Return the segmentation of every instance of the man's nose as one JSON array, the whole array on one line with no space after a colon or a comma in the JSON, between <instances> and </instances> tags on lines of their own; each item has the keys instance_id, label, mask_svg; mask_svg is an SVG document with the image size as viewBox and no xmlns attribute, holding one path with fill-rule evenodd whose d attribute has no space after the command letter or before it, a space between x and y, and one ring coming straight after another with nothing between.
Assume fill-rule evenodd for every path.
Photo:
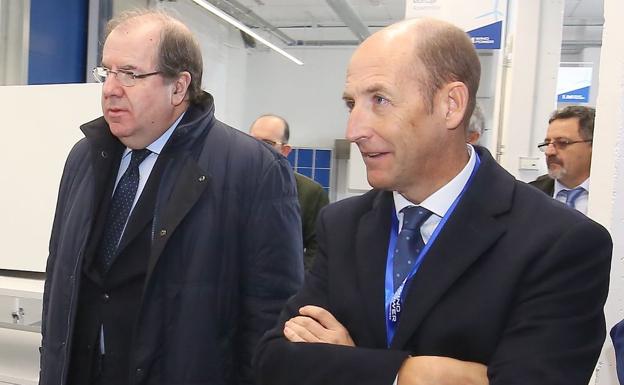
<instances>
[{"instance_id":1,"label":"man's nose","mask_svg":"<svg viewBox=\"0 0 624 385\"><path fill-rule=\"evenodd\" d=\"M117 76L113 73L109 73L108 75L102 84L102 92L105 97L114 96L120 96L123 92L123 87L119 81L118 82Z\"/></svg>"},{"instance_id":2,"label":"man's nose","mask_svg":"<svg viewBox=\"0 0 624 385\"><path fill-rule=\"evenodd\" d=\"M551 141L546 147L545 149L545 153L547 156L550 155L555 155L557 152L557 150L555 146Z\"/></svg>"},{"instance_id":3,"label":"man's nose","mask_svg":"<svg viewBox=\"0 0 624 385\"><path fill-rule=\"evenodd\" d=\"M364 108L359 107L355 105L350 112L348 122L347 121L346 139L352 142L357 142L368 137L370 135L369 122L369 117L367 113Z\"/></svg>"}]
</instances>

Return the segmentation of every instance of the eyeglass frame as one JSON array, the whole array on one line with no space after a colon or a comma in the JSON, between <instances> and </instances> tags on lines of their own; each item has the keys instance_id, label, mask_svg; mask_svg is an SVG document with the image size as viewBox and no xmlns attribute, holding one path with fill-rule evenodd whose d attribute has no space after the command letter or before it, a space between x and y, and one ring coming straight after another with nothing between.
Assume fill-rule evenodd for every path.
<instances>
[{"instance_id":1,"label":"eyeglass frame","mask_svg":"<svg viewBox=\"0 0 624 385\"><path fill-rule=\"evenodd\" d=\"M268 145L274 147L278 145L283 145L287 144L287 143L276 141L269 139L258 139L260 140Z\"/></svg>"},{"instance_id":2,"label":"eyeglass frame","mask_svg":"<svg viewBox=\"0 0 624 385\"><path fill-rule=\"evenodd\" d=\"M573 141L566 139L559 138L548 141L545 140L544 142L538 144L537 147L541 152L545 152L549 145L553 145L556 150L563 150L570 145L578 143L584 143L593 142L593 139L581 140L577 140Z\"/></svg>"},{"instance_id":3,"label":"eyeglass frame","mask_svg":"<svg viewBox=\"0 0 624 385\"><path fill-rule=\"evenodd\" d=\"M96 81L103 84L109 76L110 73L115 74L115 76L121 85L125 87L133 87L136 83L136 79L143 79L154 75L161 74L163 71L158 71L142 74L137 74L131 71L119 69L115 71L101 66L93 68L92 73L93 76ZM98 77L97 72L100 71L104 71L107 73L105 78L103 80ZM118 78L120 73L126 76L127 81L131 81L131 84L128 84ZM124 80L124 77L120 78Z\"/></svg>"}]
</instances>

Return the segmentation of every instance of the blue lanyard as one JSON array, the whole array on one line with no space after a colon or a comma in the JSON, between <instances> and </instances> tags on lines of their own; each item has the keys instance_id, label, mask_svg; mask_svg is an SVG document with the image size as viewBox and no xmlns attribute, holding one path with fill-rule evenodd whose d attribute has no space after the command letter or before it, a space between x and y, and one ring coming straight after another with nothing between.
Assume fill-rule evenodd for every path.
<instances>
[{"instance_id":1,"label":"blue lanyard","mask_svg":"<svg viewBox=\"0 0 624 385\"><path fill-rule=\"evenodd\" d=\"M385 282L385 298L387 345L390 346L396 330L402 311L407 290L403 290L408 287L429 250L432 246L451 215L454 211L460 200L471 183L474 176L480 165L480 157L475 152L476 158L475 165L467 182L460 193L455 199L434 231L429 240L418 255L414 264L413 268L395 292L393 292L393 260L398 234L398 220L395 209L392 210L392 222L390 234L390 240L388 245Z\"/></svg>"}]
</instances>

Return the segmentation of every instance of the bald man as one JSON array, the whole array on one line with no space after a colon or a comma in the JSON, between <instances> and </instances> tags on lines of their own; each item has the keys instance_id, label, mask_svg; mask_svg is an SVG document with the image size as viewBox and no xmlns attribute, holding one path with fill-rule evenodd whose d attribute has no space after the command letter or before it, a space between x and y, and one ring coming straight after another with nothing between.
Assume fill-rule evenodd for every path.
<instances>
[{"instance_id":1,"label":"bald man","mask_svg":"<svg viewBox=\"0 0 624 385\"><path fill-rule=\"evenodd\" d=\"M532 187L518 181L498 165L486 149L465 143L468 122L474 107L480 72L479 58L468 36L460 29L443 21L421 19L401 22L371 35L355 52L349 64L343 98L350 115L345 136L358 146L365 163L368 181L375 188L364 195L343 200L322 210L317 227L319 250L316 261L301 290L287 304L276 327L262 339L255 360L261 385L394 384L544 384L587 385L605 339L604 303L607 296L612 243L606 230L580 213L568 209Z\"/></svg>"},{"instance_id":2,"label":"bald man","mask_svg":"<svg viewBox=\"0 0 624 385\"><path fill-rule=\"evenodd\" d=\"M296 172L294 174L296 182L302 222L302 230L304 253L304 266L305 270L309 270L312 266L317 248L315 226L317 217L320 210L329 203L327 194L320 184L309 178ZM283 118L277 115L267 114L259 117L253 122L250 128L250 135L264 142L286 157L290 154L292 148L288 143L290 135L290 130L288 122Z\"/></svg>"}]
</instances>

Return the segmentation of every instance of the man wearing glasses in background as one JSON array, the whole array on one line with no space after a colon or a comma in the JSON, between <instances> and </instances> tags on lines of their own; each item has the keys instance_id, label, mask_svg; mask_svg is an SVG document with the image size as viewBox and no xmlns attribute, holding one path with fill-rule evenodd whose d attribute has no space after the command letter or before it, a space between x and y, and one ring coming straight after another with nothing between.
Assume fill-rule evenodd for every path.
<instances>
[{"instance_id":1,"label":"man wearing glasses in background","mask_svg":"<svg viewBox=\"0 0 624 385\"><path fill-rule=\"evenodd\" d=\"M212 384L251 384L250 358L259 338L274 323L285 300L296 292L303 279L301 227L294 179L288 161L254 139L214 119L213 97L201 90L202 60L199 45L186 25L159 11L135 11L126 13L109 23L100 67L94 70L95 79L102 83L103 116L80 127L86 136L72 148L63 173L50 243L42 314L41 385Z\"/></svg>"},{"instance_id":2,"label":"man wearing glasses in background","mask_svg":"<svg viewBox=\"0 0 624 385\"><path fill-rule=\"evenodd\" d=\"M304 254L304 267L306 271L310 269L317 249L317 245L315 229L316 219L320 210L329 203L328 197L320 184L302 174L294 173L296 183L301 213ZM266 114L257 118L252 124L250 130L250 135L266 143L280 153L286 158L293 148L288 144L290 134L290 129L287 121L283 118L279 116L271 114Z\"/></svg>"},{"instance_id":3,"label":"man wearing glasses in background","mask_svg":"<svg viewBox=\"0 0 624 385\"><path fill-rule=\"evenodd\" d=\"M539 177L530 184L556 199L586 215L589 190L589 183L595 113L595 109L591 107L579 106L568 106L555 112L550 116L546 139L537 146L545 154L548 168L548 174Z\"/></svg>"}]
</instances>

